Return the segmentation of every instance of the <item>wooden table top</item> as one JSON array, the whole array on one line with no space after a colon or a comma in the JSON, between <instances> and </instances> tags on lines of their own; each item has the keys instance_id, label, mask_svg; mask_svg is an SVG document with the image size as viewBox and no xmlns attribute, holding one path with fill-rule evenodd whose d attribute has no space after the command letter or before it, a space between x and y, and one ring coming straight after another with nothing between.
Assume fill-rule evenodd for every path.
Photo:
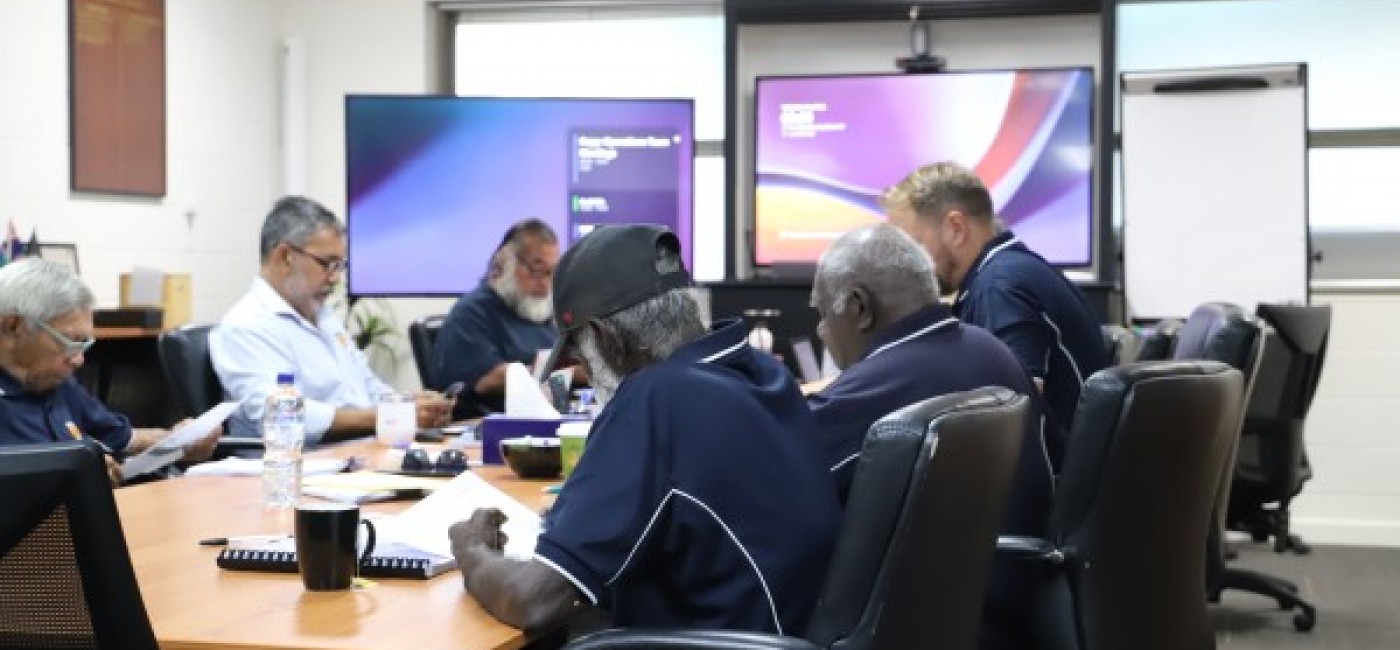
<instances>
[{"instance_id":1,"label":"wooden table top","mask_svg":"<svg viewBox=\"0 0 1400 650\"><path fill-rule=\"evenodd\" d=\"M96 339L100 340L140 338L152 338L157 337L164 331L160 328L152 328L136 327L94 327L94 335Z\"/></svg>"},{"instance_id":2,"label":"wooden table top","mask_svg":"<svg viewBox=\"0 0 1400 650\"><path fill-rule=\"evenodd\" d=\"M220 548L199 546L199 539L237 535L291 533L292 513L265 510L260 503L260 477L184 477L115 490L116 498L137 578L157 638L164 649L260 648L471 649L513 649L524 644L523 634L486 614L463 589L460 572L450 571L430 580L379 579L373 587L340 592L305 592L297 574L224 571L214 564ZM505 467L485 467L474 471L525 505L539 510L549 504L541 489L555 481L521 481ZM364 456L372 467L389 467L386 450L370 441L359 441L308 454L313 457ZM412 505L400 502L362 506L366 512L394 512Z\"/></svg>"}]
</instances>

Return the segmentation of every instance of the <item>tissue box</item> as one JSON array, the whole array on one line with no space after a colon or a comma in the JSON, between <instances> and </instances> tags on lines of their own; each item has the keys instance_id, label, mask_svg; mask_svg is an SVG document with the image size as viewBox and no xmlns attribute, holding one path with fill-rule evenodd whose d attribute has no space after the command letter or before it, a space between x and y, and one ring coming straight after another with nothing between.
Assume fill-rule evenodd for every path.
<instances>
[{"instance_id":1,"label":"tissue box","mask_svg":"<svg viewBox=\"0 0 1400 650\"><path fill-rule=\"evenodd\" d=\"M482 442L481 452L483 464L500 465L504 462L500 454L500 440L517 437L556 437L557 430L561 422L566 420L587 419L586 416L565 416L561 418L531 418L495 414L484 417L480 427Z\"/></svg>"}]
</instances>

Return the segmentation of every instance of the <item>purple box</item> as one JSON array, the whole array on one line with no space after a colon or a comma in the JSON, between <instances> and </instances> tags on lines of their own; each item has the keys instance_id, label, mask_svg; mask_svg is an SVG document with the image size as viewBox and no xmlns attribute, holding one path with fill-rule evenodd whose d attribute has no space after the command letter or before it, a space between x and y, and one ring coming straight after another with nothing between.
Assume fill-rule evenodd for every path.
<instances>
[{"instance_id":1,"label":"purple box","mask_svg":"<svg viewBox=\"0 0 1400 650\"><path fill-rule=\"evenodd\" d=\"M485 417L481 423L482 444L481 448L482 462L489 465L500 465L505 463L500 453L500 440L518 437L555 437L559 425L562 421L579 419L586 420L586 416L567 415L561 418L528 418L494 414Z\"/></svg>"}]
</instances>

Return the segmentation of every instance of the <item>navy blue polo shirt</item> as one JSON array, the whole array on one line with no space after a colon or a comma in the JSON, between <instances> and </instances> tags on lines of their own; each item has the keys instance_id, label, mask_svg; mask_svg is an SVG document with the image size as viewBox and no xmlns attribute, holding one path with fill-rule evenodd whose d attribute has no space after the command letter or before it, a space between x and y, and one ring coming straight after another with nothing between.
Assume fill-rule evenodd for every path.
<instances>
[{"instance_id":1,"label":"navy blue polo shirt","mask_svg":"<svg viewBox=\"0 0 1400 650\"><path fill-rule=\"evenodd\" d=\"M466 385L458 398L453 418L464 419L504 410L504 392L492 394L477 394L473 388L481 378L501 363L519 362L531 367L539 350L553 348L558 333L552 322L535 323L521 317L484 281L478 288L463 295L456 303L444 321L434 344L432 367L433 388L440 390L459 380Z\"/></svg>"},{"instance_id":2,"label":"navy blue polo shirt","mask_svg":"<svg viewBox=\"0 0 1400 650\"><path fill-rule=\"evenodd\" d=\"M811 436L811 415L789 371L771 356L754 351L745 341L747 327L732 319L661 361L629 375L595 421L585 451L546 518L534 557L566 576L592 603L611 612L615 626L711 628L799 634L805 625L820 590L839 525L840 508L828 474Z\"/></svg>"},{"instance_id":3,"label":"navy blue polo shirt","mask_svg":"<svg viewBox=\"0 0 1400 650\"><path fill-rule=\"evenodd\" d=\"M127 418L108 409L94 398L71 377L52 390L45 393L26 392L20 382L4 370L0 370L0 445L55 442L73 439L68 427L70 423L84 436L96 439L112 450L120 452L130 445L132 430Z\"/></svg>"},{"instance_id":4,"label":"navy blue polo shirt","mask_svg":"<svg viewBox=\"0 0 1400 650\"><path fill-rule=\"evenodd\" d=\"M934 304L903 318L880 331L863 357L846 369L826 388L808 399L816 424L815 431L843 502L847 494L866 433L875 421L901 408L937 396L989 386L1000 386L1032 397L1033 407L1028 419L1002 534L1043 535L1053 497L1053 473L1049 449L1059 449L1058 440L1047 440L1055 429L1042 426L1042 404L1029 377L1006 345L981 328L960 323L944 305Z\"/></svg>"},{"instance_id":5,"label":"navy blue polo shirt","mask_svg":"<svg viewBox=\"0 0 1400 650\"><path fill-rule=\"evenodd\" d=\"M1081 292L1057 269L1024 245L1008 231L992 239L983 250L964 279L952 311L963 321L984 328L1007 344L1031 376L1043 379L1045 397L1055 423L1066 431L1070 429L1084 380L1107 365L1108 361L1099 323Z\"/></svg>"}]
</instances>

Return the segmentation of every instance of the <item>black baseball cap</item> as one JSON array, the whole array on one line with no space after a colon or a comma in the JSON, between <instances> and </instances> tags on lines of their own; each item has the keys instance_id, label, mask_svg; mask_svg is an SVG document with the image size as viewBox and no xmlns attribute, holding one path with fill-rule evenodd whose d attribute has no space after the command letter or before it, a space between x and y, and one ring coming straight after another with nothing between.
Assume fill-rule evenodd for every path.
<instances>
[{"instance_id":1,"label":"black baseball cap","mask_svg":"<svg viewBox=\"0 0 1400 650\"><path fill-rule=\"evenodd\" d=\"M682 260L679 238L667 228L651 225L600 226L569 248L556 267L553 284L553 316L560 333L543 372L548 373L555 367L575 334L593 320L606 317L673 289L694 286Z\"/></svg>"}]
</instances>

